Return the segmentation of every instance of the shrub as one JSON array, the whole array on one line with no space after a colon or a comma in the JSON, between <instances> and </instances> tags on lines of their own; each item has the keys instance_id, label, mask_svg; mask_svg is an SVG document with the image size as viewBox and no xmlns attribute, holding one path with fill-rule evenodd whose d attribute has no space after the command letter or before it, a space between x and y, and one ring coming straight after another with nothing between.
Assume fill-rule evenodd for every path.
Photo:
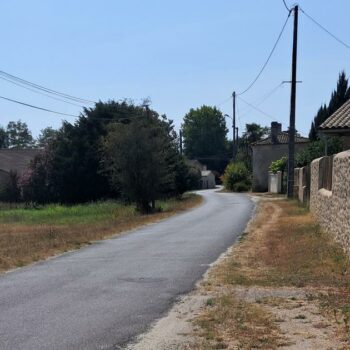
<instances>
[{"instance_id":1,"label":"shrub","mask_svg":"<svg viewBox=\"0 0 350 350\"><path fill-rule=\"evenodd\" d=\"M275 161L272 161L269 167L269 170L275 174L279 171L283 172L286 170L287 166L287 162L288 158L285 156Z\"/></svg>"},{"instance_id":2,"label":"shrub","mask_svg":"<svg viewBox=\"0 0 350 350\"><path fill-rule=\"evenodd\" d=\"M19 177L16 171L10 171L8 180L1 189L0 194L0 200L6 202L15 203L20 201L21 199L21 192L19 184Z\"/></svg>"},{"instance_id":3,"label":"shrub","mask_svg":"<svg viewBox=\"0 0 350 350\"><path fill-rule=\"evenodd\" d=\"M249 169L248 171L247 167L241 162L237 162L235 163L231 163L226 167L225 172L223 178L223 182L226 189L232 191L240 192L249 190L251 185Z\"/></svg>"}]
</instances>

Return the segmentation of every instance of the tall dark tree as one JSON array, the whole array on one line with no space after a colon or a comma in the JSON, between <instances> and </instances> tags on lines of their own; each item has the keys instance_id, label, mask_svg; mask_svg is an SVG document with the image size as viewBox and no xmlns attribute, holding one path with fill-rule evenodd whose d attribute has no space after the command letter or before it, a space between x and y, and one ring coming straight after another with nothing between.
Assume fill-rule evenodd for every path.
<instances>
[{"instance_id":1,"label":"tall dark tree","mask_svg":"<svg viewBox=\"0 0 350 350\"><path fill-rule=\"evenodd\" d=\"M215 167L215 160L227 162L227 154L226 137L228 130L226 127L225 119L221 111L215 107L205 106L205 105L197 109L192 109L185 115L183 124L184 150L186 156L191 159L197 159L205 164L210 165ZM221 168L225 168L226 163L221 166Z\"/></svg>"},{"instance_id":2,"label":"tall dark tree","mask_svg":"<svg viewBox=\"0 0 350 350\"><path fill-rule=\"evenodd\" d=\"M140 211L144 212L148 212L154 208L155 200L175 191L175 171L178 154L175 138L172 132L173 128L171 123L165 119L158 118L157 114L148 112L147 114L131 121L127 124L117 123L110 126L108 135L106 136L104 144L104 149L106 153L105 160L105 168L111 178L113 186L123 194L128 199L136 202Z\"/></svg>"},{"instance_id":3,"label":"tall dark tree","mask_svg":"<svg viewBox=\"0 0 350 350\"><path fill-rule=\"evenodd\" d=\"M321 124L339 108L350 98L350 90L347 77L343 70L339 75L336 89L332 92L330 100L328 106L325 104L321 106L313 120L309 134L310 141L318 140L318 129Z\"/></svg>"},{"instance_id":4,"label":"tall dark tree","mask_svg":"<svg viewBox=\"0 0 350 350\"><path fill-rule=\"evenodd\" d=\"M73 125L65 121L54 138L45 151L44 159L33 164L32 174L37 174L38 178L34 183L38 184L42 178L46 180L43 186L48 186L47 191L50 197L45 200L67 203L76 203L115 197L117 194L111 186L106 175L101 170L101 150L102 138L107 135L108 126L112 123L126 123L130 120L143 114L143 108L126 102L120 102L110 101L106 103L98 102L94 108L85 109L83 113ZM46 173L43 175L43 168L46 168Z\"/></svg>"},{"instance_id":5,"label":"tall dark tree","mask_svg":"<svg viewBox=\"0 0 350 350\"><path fill-rule=\"evenodd\" d=\"M10 148L20 148L18 149L26 148L30 148L34 146L34 140L30 131L26 123L21 121L21 120L16 121L18 122L12 121L8 123L6 132L8 137L8 144Z\"/></svg>"},{"instance_id":6,"label":"tall dark tree","mask_svg":"<svg viewBox=\"0 0 350 350\"><path fill-rule=\"evenodd\" d=\"M9 144L8 146L8 135L6 131L3 127L0 127L0 148L8 148Z\"/></svg>"}]
</instances>

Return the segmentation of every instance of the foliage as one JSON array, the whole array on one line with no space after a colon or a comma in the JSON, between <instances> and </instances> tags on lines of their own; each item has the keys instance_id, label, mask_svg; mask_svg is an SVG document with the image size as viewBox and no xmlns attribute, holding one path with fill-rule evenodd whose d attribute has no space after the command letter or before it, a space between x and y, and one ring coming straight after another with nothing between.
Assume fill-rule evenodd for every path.
<instances>
[{"instance_id":1,"label":"foliage","mask_svg":"<svg viewBox=\"0 0 350 350\"><path fill-rule=\"evenodd\" d=\"M175 195L178 196L182 195L186 191L198 189L200 184L201 176L201 172L197 168L187 165L184 158L180 155L175 165Z\"/></svg>"},{"instance_id":2,"label":"foliage","mask_svg":"<svg viewBox=\"0 0 350 350\"><path fill-rule=\"evenodd\" d=\"M104 139L103 149L105 153L104 162L105 170L110 176L112 186L130 201L135 201L139 210L143 212L150 212L154 207L155 200L166 196L177 191L175 181L175 170L178 157L177 145L175 139L172 122L167 120L164 116L161 120L156 112L148 111L147 115L142 115L126 124L117 123L110 126L108 135ZM179 192L183 191L183 188L178 188ZM149 206L152 202L152 208Z\"/></svg>"},{"instance_id":3,"label":"foliage","mask_svg":"<svg viewBox=\"0 0 350 350\"><path fill-rule=\"evenodd\" d=\"M59 132L51 127L47 127L43 129L42 129L40 134L37 139L37 146L41 148L42 148L46 147L49 143L55 139L58 133Z\"/></svg>"},{"instance_id":4,"label":"foliage","mask_svg":"<svg viewBox=\"0 0 350 350\"><path fill-rule=\"evenodd\" d=\"M269 170L275 174L279 171L283 172L285 171L287 167L287 163L288 159L286 156L282 157L282 158L275 161L272 161L269 167Z\"/></svg>"},{"instance_id":5,"label":"foliage","mask_svg":"<svg viewBox=\"0 0 350 350\"><path fill-rule=\"evenodd\" d=\"M315 159L325 156L325 140L318 140L308 144L307 148L300 152L296 154L295 159L295 167L302 167L307 165L311 163ZM327 155L332 155L341 152L343 148L341 139L338 137L332 137L327 139Z\"/></svg>"},{"instance_id":6,"label":"foliage","mask_svg":"<svg viewBox=\"0 0 350 350\"><path fill-rule=\"evenodd\" d=\"M47 145L41 158L31 164L31 170L33 177L32 183L46 196L38 195L33 197L41 203L45 202L78 203L98 200L104 198L116 198L118 194L111 186L107 176L101 169L101 162L102 158L101 149L102 138L107 135L108 127L111 123L126 123L130 120L137 117L143 113L142 107L133 105L132 103L110 101L106 103L98 102L94 108L84 109L84 112L74 124L64 122L61 128L57 131L55 136ZM33 193L39 193L33 190Z\"/></svg>"},{"instance_id":7,"label":"foliage","mask_svg":"<svg viewBox=\"0 0 350 350\"><path fill-rule=\"evenodd\" d=\"M246 166L241 162L234 162L236 163L231 163L226 167L223 179L224 186L227 190L240 192L243 191L249 191L251 184L250 178L250 174Z\"/></svg>"},{"instance_id":8,"label":"foliage","mask_svg":"<svg viewBox=\"0 0 350 350\"><path fill-rule=\"evenodd\" d=\"M10 121L7 126L6 135L7 133L8 144L9 148L16 148L20 149L25 148L29 148L33 147L35 143L31 133L26 123L25 122L21 122L21 120L16 121L18 122L12 121Z\"/></svg>"},{"instance_id":9,"label":"foliage","mask_svg":"<svg viewBox=\"0 0 350 350\"><path fill-rule=\"evenodd\" d=\"M0 127L0 148L8 148L9 144L8 143L8 135L6 131L3 127Z\"/></svg>"},{"instance_id":10,"label":"foliage","mask_svg":"<svg viewBox=\"0 0 350 350\"><path fill-rule=\"evenodd\" d=\"M203 105L202 107L196 109L192 109L185 115L183 124L184 148L185 155L190 159L196 159L205 164L210 168L214 170L222 171L226 165L228 160L226 142L226 136L228 131L223 114L217 108Z\"/></svg>"},{"instance_id":11,"label":"foliage","mask_svg":"<svg viewBox=\"0 0 350 350\"><path fill-rule=\"evenodd\" d=\"M310 140L315 141L319 139L318 134L318 127L330 116L347 101L350 97L350 89L348 85L348 80L344 71L342 71L339 76L336 89L332 92L330 100L328 106L325 104L320 107L312 123L309 135Z\"/></svg>"},{"instance_id":12,"label":"foliage","mask_svg":"<svg viewBox=\"0 0 350 350\"><path fill-rule=\"evenodd\" d=\"M0 200L3 201L13 203L19 202L21 198L21 192L19 182L19 177L16 171L10 171L8 180L7 181L1 189L0 194Z\"/></svg>"},{"instance_id":13,"label":"foliage","mask_svg":"<svg viewBox=\"0 0 350 350\"><path fill-rule=\"evenodd\" d=\"M244 133L242 135L242 139L244 139L246 143L251 144L254 142L258 141L268 136L270 129L269 127L262 127L261 125L254 123L247 123L246 126Z\"/></svg>"}]
</instances>

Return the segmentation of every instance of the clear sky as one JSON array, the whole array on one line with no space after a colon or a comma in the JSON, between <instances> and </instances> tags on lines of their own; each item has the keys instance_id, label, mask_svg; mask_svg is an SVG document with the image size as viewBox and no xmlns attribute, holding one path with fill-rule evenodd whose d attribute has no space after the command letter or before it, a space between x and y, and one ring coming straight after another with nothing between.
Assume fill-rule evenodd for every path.
<instances>
[{"instance_id":1,"label":"clear sky","mask_svg":"<svg viewBox=\"0 0 350 350\"><path fill-rule=\"evenodd\" d=\"M152 101L152 108L174 120L177 127L181 125L182 118L188 110L205 104L216 105L225 113L232 114L230 96L233 90L243 91L260 69L273 45L287 16L287 11L281 0L100 0L70 0L12 0L0 3L0 34L1 50L0 69L28 80L72 95L94 100L130 98L137 102L148 96ZM298 84L296 126L299 132L307 134L313 117L321 103L328 102L331 92L335 87L339 71L344 70L350 75L350 51L327 35L300 13L299 24L298 78L302 83ZM291 74L292 16L274 55L259 81L243 98L252 103L288 128L290 84L279 87L263 104L258 103L283 80L289 80ZM350 29L349 22L350 0L300 0L300 6L336 35L350 44ZM60 127L62 117L0 100L0 124L4 126L11 120L21 120L27 122L35 137L45 126ZM71 114L79 114L81 108L49 99L0 80L0 95L47 108ZM246 122L257 122L264 125L270 124L271 119L245 105L242 101L238 100L238 125L241 131ZM67 121L74 121L73 117L67 117ZM292 5L292 0L286 0L288 5Z\"/></svg>"}]
</instances>

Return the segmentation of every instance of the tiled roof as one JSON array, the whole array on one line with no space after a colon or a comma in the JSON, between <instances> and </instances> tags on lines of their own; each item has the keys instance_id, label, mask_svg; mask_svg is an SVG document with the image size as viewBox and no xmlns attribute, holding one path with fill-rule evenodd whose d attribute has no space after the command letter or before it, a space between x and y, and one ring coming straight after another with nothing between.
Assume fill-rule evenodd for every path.
<instances>
[{"instance_id":1,"label":"tiled roof","mask_svg":"<svg viewBox=\"0 0 350 350\"><path fill-rule=\"evenodd\" d=\"M262 140L256 142L252 144L252 146L259 145L263 145L282 144L287 144L289 141L289 137L288 132L281 132L277 134L277 142L272 142L272 140L271 136L268 137ZM309 139L298 135L296 135L295 138L295 143L305 143L309 142Z\"/></svg>"},{"instance_id":2,"label":"tiled roof","mask_svg":"<svg viewBox=\"0 0 350 350\"><path fill-rule=\"evenodd\" d=\"M5 172L16 171L20 174L24 172L33 158L43 150L40 149L0 149L0 170Z\"/></svg>"},{"instance_id":3,"label":"tiled roof","mask_svg":"<svg viewBox=\"0 0 350 350\"><path fill-rule=\"evenodd\" d=\"M333 129L349 129L350 127L350 100L346 102L337 110L321 124L319 128L322 130Z\"/></svg>"}]
</instances>

